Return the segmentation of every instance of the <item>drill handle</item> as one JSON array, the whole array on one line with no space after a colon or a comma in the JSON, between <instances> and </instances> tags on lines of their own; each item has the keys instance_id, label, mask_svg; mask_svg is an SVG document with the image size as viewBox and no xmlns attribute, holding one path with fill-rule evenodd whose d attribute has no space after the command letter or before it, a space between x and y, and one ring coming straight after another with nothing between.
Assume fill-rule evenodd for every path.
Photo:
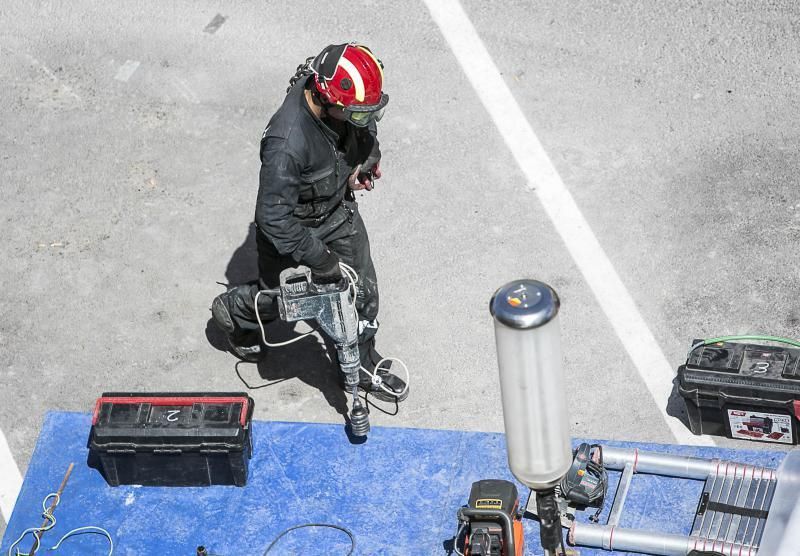
<instances>
[{"instance_id":1,"label":"drill handle","mask_svg":"<svg viewBox=\"0 0 800 556\"><path fill-rule=\"evenodd\" d=\"M307 267L302 265L295 268L287 268L280 273L280 293L285 293L289 295L302 295L318 293L326 293L344 291L349 288L349 283L346 277L342 276L336 282L328 283L317 283L313 281L311 270Z\"/></svg>"},{"instance_id":2,"label":"drill handle","mask_svg":"<svg viewBox=\"0 0 800 556\"><path fill-rule=\"evenodd\" d=\"M504 537L505 554L512 556L516 556L516 551L512 518L505 512L501 510L472 508L468 507L463 507L458 510L458 518L462 521L469 521L470 518L483 518L496 519L501 520Z\"/></svg>"}]
</instances>

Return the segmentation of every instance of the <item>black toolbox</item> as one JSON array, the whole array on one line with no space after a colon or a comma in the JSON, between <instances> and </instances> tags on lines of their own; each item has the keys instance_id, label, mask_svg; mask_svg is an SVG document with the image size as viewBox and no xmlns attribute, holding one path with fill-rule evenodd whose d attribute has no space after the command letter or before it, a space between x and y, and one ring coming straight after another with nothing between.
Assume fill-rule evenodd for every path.
<instances>
[{"instance_id":1,"label":"black toolbox","mask_svg":"<svg viewBox=\"0 0 800 556\"><path fill-rule=\"evenodd\" d=\"M131 484L151 486L167 486L246 485L249 459L252 453L251 422L255 402L246 393L105 393L96 401L89 442L89 464L99 469L109 485Z\"/></svg>"},{"instance_id":2,"label":"black toolbox","mask_svg":"<svg viewBox=\"0 0 800 556\"><path fill-rule=\"evenodd\" d=\"M720 341L702 346L703 340L695 340L686 362L678 370L678 392L685 400L691 431L695 434L706 434L724 436L731 438L797 445L800 414L800 349Z\"/></svg>"}]
</instances>

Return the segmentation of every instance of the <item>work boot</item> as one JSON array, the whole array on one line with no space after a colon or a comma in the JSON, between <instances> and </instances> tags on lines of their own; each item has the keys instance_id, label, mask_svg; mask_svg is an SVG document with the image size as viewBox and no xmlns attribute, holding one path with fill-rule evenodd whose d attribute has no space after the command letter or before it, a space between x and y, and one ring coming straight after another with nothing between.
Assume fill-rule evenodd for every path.
<instances>
[{"instance_id":1,"label":"work boot","mask_svg":"<svg viewBox=\"0 0 800 556\"><path fill-rule=\"evenodd\" d=\"M241 360L246 362L257 363L261 361L265 354L265 350L262 344L260 333L255 331L236 335L228 335L228 342L231 353L232 353Z\"/></svg>"},{"instance_id":2,"label":"work boot","mask_svg":"<svg viewBox=\"0 0 800 556\"><path fill-rule=\"evenodd\" d=\"M222 330L227 334L232 334L235 330L235 324L232 317L230 307L232 303L231 294L233 290L229 290L215 297L212 302L211 309L213 319L218 326Z\"/></svg>"},{"instance_id":3,"label":"work boot","mask_svg":"<svg viewBox=\"0 0 800 556\"><path fill-rule=\"evenodd\" d=\"M371 374L376 374L375 367L383 358L376 350L374 336L359 344L359 349L361 364L359 387L380 400L390 402L402 402L408 397L409 391L404 380L389 371L392 365L392 360L384 361L376 372L382 381L382 385L396 394L391 394L372 382L372 378L364 369L368 370Z\"/></svg>"},{"instance_id":4,"label":"work boot","mask_svg":"<svg viewBox=\"0 0 800 556\"><path fill-rule=\"evenodd\" d=\"M264 353L262 349L260 334L256 331L240 331L232 318L233 290L229 290L213 298L211 310L213 320L226 335L231 353L243 361L254 363L260 361Z\"/></svg>"}]
</instances>

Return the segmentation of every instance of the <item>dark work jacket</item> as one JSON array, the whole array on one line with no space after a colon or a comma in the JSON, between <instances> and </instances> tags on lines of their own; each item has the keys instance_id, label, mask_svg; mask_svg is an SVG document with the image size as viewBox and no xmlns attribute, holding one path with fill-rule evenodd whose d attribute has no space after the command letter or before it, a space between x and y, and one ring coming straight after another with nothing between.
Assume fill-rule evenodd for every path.
<instances>
[{"instance_id":1,"label":"dark work jacket","mask_svg":"<svg viewBox=\"0 0 800 556\"><path fill-rule=\"evenodd\" d=\"M260 180L255 215L257 230L283 255L289 255L299 263L312 267L319 265L327 257L327 248L314 232L336 212L346 210L343 199L355 200L346 181L359 163L364 170L380 158L375 126L360 128L347 124L341 137L327 126L312 113L304 97L307 79L300 79L289 91L282 105L269 121L262 137L260 152L261 161Z\"/></svg>"}]
</instances>

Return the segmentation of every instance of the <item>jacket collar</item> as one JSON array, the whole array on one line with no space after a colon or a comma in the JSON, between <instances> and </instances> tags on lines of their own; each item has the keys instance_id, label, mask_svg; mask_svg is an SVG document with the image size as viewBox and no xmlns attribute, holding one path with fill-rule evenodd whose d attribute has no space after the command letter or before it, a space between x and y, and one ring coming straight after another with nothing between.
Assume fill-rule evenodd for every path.
<instances>
[{"instance_id":1,"label":"jacket collar","mask_svg":"<svg viewBox=\"0 0 800 556\"><path fill-rule=\"evenodd\" d=\"M313 79L313 75L309 75L304 81L299 81L295 86L299 91L298 100L306 114L313 120L327 138L332 141L334 145L338 144L340 136L313 113L307 102L305 95L305 90L310 80Z\"/></svg>"}]
</instances>

